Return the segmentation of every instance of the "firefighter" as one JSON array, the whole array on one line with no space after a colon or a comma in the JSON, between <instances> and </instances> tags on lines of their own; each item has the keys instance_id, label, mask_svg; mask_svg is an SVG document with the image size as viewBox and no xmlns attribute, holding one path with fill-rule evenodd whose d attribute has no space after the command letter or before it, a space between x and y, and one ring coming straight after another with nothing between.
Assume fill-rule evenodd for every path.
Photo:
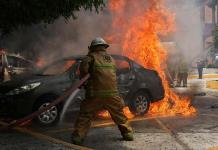
<instances>
[{"instance_id":1,"label":"firefighter","mask_svg":"<svg viewBox=\"0 0 218 150\"><path fill-rule=\"evenodd\" d=\"M90 78L85 86L86 92L86 98L81 104L80 108L80 112L75 124L74 129L75 129L72 135L72 143L79 145L83 144L84 138L85 138L90 127L92 118L100 111L103 109L108 111L111 116L113 121L117 124L122 136L124 140L131 141L133 140L133 132L128 122L128 120L123 111L124 103L123 99L119 96L117 87L116 76L115 63L113 59L105 50L110 46L101 38L95 38L91 43L89 47L89 52L88 54L81 63L80 68L80 78L84 77L88 73L90 74Z\"/></svg>"},{"instance_id":2,"label":"firefighter","mask_svg":"<svg viewBox=\"0 0 218 150\"><path fill-rule=\"evenodd\" d=\"M169 82L171 87L174 87L174 82L176 79L176 73L177 61L178 55L175 53L171 53L173 52L169 53L169 56L167 60L167 69L166 71L168 79Z\"/></svg>"},{"instance_id":3,"label":"firefighter","mask_svg":"<svg viewBox=\"0 0 218 150\"><path fill-rule=\"evenodd\" d=\"M180 87L182 82L183 82L183 87L187 87L188 72L188 65L184 58L185 57L180 57L178 65L178 69L177 67L178 71L178 76L177 85L175 86Z\"/></svg>"}]
</instances>

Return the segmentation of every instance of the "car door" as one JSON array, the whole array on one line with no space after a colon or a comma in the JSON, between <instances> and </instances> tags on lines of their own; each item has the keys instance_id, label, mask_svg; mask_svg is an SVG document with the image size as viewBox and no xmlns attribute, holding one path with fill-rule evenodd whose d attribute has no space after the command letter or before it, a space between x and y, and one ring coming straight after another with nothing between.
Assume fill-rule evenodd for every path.
<instances>
[{"instance_id":1,"label":"car door","mask_svg":"<svg viewBox=\"0 0 218 150\"><path fill-rule=\"evenodd\" d=\"M127 94L128 94L130 90L132 85L133 85L134 81L135 78L134 73L132 69L131 64L128 59L127 59L124 57L116 57L114 58L116 65L116 67L117 79L119 91L122 97L125 98Z\"/></svg>"},{"instance_id":2,"label":"car door","mask_svg":"<svg viewBox=\"0 0 218 150\"><path fill-rule=\"evenodd\" d=\"M62 92L65 92L67 90L73 85L74 81L73 81L71 76L70 71L71 70L73 69L75 64L75 60L64 60L62 63L64 64L61 64L63 72L66 72L62 74L61 75L58 85L61 87Z\"/></svg>"},{"instance_id":3,"label":"car door","mask_svg":"<svg viewBox=\"0 0 218 150\"><path fill-rule=\"evenodd\" d=\"M46 88L51 88L55 93L62 94L71 87L73 83L72 83L70 75L70 71L73 66L75 63L75 61L73 60L62 60L53 63L42 70L41 73L43 76L47 76L48 78L46 85L47 85Z\"/></svg>"},{"instance_id":4,"label":"car door","mask_svg":"<svg viewBox=\"0 0 218 150\"><path fill-rule=\"evenodd\" d=\"M82 86L77 94L76 92L76 96L75 94L74 99L70 105L69 110L72 111L78 111L80 107L81 102L85 99L85 90ZM79 68L80 66L81 60L77 60L74 66L70 72L71 80L73 84L79 81L80 79L80 72Z\"/></svg>"}]
</instances>

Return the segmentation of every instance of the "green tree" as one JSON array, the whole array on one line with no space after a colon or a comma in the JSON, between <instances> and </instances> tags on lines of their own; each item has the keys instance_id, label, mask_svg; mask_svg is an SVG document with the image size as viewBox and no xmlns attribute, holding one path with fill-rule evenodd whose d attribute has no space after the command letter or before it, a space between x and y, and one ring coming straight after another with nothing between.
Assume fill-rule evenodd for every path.
<instances>
[{"instance_id":1,"label":"green tree","mask_svg":"<svg viewBox=\"0 0 218 150\"><path fill-rule=\"evenodd\" d=\"M214 49L218 49L218 25L216 25L215 30L213 32L213 39L214 45Z\"/></svg>"},{"instance_id":2,"label":"green tree","mask_svg":"<svg viewBox=\"0 0 218 150\"><path fill-rule=\"evenodd\" d=\"M71 17L76 18L75 13L75 12L80 10L82 8L86 10L90 10L94 9L97 12L102 9L105 5L105 0L0 0L0 33L4 34L12 31L22 26L28 26L33 24L46 23L51 23L56 19L61 16L63 16L66 20L70 18Z\"/></svg>"},{"instance_id":3,"label":"green tree","mask_svg":"<svg viewBox=\"0 0 218 150\"><path fill-rule=\"evenodd\" d=\"M215 54L218 53L218 24L217 24L213 32L213 44L209 52L209 54L214 62L215 58Z\"/></svg>"},{"instance_id":4,"label":"green tree","mask_svg":"<svg viewBox=\"0 0 218 150\"><path fill-rule=\"evenodd\" d=\"M217 4L217 0L209 0L208 5L209 7L214 8L215 8Z\"/></svg>"}]
</instances>

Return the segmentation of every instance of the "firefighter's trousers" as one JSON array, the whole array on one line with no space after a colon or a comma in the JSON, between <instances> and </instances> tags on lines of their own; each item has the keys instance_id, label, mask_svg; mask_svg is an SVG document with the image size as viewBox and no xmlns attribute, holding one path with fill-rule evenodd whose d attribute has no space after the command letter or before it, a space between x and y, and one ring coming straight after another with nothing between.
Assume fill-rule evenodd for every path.
<instances>
[{"instance_id":1,"label":"firefighter's trousers","mask_svg":"<svg viewBox=\"0 0 218 150\"><path fill-rule=\"evenodd\" d=\"M75 136L77 136L81 138L85 138L89 129L91 125L91 121L92 119L99 111L104 110L108 110L111 116L113 121L117 124L121 134L130 133L132 132L132 129L128 123L128 120L123 111L124 105L123 99L122 99L118 96L113 96L115 97L103 98L88 98L84 100L81 104L80 109L80 113L75 124L74 129L75 129L72 135Z\"/></svg>"}]
</instances>

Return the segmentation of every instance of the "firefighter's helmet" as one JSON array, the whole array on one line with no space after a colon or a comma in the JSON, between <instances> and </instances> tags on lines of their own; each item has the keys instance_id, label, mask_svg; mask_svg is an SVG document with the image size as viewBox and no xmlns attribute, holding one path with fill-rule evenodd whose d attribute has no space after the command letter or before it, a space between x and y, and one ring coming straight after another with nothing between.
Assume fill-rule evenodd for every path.
<instances>
[{"instance_id":1,"label":"firefighter's helmet","mask_svg":"<svg viewBox=\"0 0 218 150\"><path fill-rule=\"evenodd\" d=\"M99 37L96 38L91 42L90 47L92 47L100 45L105 46L106 49L107 47L108 49L109 45L103 38Z\"/></svg>"}]
</instances>

